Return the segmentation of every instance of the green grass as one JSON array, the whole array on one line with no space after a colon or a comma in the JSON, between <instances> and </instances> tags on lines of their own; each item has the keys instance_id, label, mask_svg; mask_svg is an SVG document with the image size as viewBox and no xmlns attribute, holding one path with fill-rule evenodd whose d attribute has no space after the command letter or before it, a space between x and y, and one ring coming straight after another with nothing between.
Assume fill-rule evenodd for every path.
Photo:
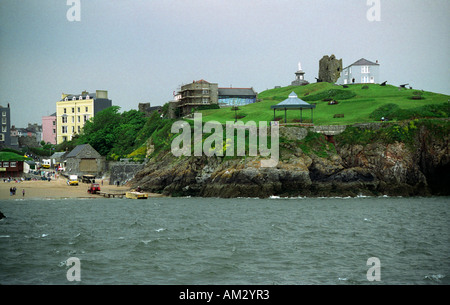
<instances>
[{"instance_id":1,"label":"green grass","mask_svg":"<svg viewBox=\"0 0 450 305\"><path fill-rule=\"evenodd\" d=\"M20 161L33 160L30 158L25 157L22 155L20 155L13 152L7 151L0 151L0 161Z\"/></svg>"},{"instance_id":2,"label":"green grass","mask_svg":"<svg viewBox=\"0 0 450 305\"><path fill-rule=\"evenodd\" d=\"M381 117L376 117L370 115L381 107L390 104L397 105L396 110L415 110L416 115L422 111L424 106L438 105L442 118L442 109L447 109L444 113L448 116L448 101L450 96L429 92L422 92L420 101L411 99L417 90L403 89L390 85L382 86L375 84L369 84L367 89L363 89L361 84L350 85L346 88L327 83L315 83L305 86L290 86L267 90L258 95L259 102L245 106L240 106L237 114L246 116L241 119L244 123L248 121L272 121L274 114L270 107L288 98L289 94L293 91L302 99L310 103L315 103L314 120L314 125L350 125L356 123L363 123L380 121ZM235 112L229 108L217 109L201 110L203 121L217 121L221 123L235 120ZM289 110L287 113L288 123L300 119L300 110ZM311 119L311 110L303 110L303 119ZM338 105L328 105L327 101L322 100L331 98L337 100ZM393 120L401 120L408 116L408 111ZM275 116L284 118L284 111L277 111ZM344 114L344 118L334 118L334 114ZM376 116L389 116L380 113ZM422 116L429 117L430 113ZM430 115L433 116L433 110Z\"/></svg>"}]
</instances>

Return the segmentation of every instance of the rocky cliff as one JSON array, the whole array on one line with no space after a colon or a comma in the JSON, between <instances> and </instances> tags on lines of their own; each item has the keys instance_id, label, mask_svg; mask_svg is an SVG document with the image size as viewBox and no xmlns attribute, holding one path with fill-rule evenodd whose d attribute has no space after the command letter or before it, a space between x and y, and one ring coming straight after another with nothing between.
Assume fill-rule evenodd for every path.
<instances>
[{"instance_id":1,"label":"rocky cliff","mask_svg":"<svg viewBox=\"0 0 450 305\"><path fill-rule=\"evenodd\" d=\"M322 152L316 152L309 146L303 144L302 140L280 142L281 153L278 165L273 168L261 168L259 157L234 158L206 157L187 157L177 158L168 152L150 160L144 169L138 173L132 181L132 186L139 186L147 191L174 196L235 197L304 196L355 196L359 195L376 196L384 195L403 196L449 195L450 169L448 145L448 131L438 136L423 125L414 134L414 140L408 144L398 141L390 143L375 142L363 144L353 143L327 142L324 135L317 135L316 139L322 148Z\"/></svg>"}]
</instances>

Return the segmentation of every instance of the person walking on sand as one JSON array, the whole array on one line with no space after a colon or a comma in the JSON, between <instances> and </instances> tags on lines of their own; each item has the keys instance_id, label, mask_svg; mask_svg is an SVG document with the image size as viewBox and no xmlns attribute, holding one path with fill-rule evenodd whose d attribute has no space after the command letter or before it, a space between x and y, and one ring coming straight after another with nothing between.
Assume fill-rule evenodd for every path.
<instances>
[{"instance_id":1,"label":"person walking on sand","mask_svg":"<svg viewBox=\"0 0 450 305\"><path fill-rule=\"evenodd\" d=\"M22 190L23 198L25 195L25 189Z\"/></svg>"}]
</instances>

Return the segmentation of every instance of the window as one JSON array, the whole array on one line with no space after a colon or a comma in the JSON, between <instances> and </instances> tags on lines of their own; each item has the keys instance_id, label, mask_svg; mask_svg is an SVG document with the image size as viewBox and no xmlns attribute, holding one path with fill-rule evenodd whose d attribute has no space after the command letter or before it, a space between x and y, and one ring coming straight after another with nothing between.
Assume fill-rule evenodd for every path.
<instances>
[{"instance_id":1,"label":"window","mask_svg":"<svg viewBox=\"0 0 450 305\"><path fill-rule=\"evenodd\" d=\"M2 112L2 116L6 116L6 112L4 112L6 111Z\"/></svg>"},{"instance_id":2,"label":"window","mask_svg":"<svg viewBox=\"0 0 450 305\"><path fill-rule=\"evenodd\" d=\"M85 122L89 119L89 115L84 115L84 122Z\"/></svg>"},{"instance_id":3,"label":"window","mask_svg":"<svg viewBox=\"0 0 450 305\"><path fill-rule=\"evenodd\" d=\"M67 133L67 126L62 126L62 132L63 134Z\"/></svg>"},{"instance_id":4,"label":"window","mask_svg":"<svg viewBox=\"0 0 450 305\"><path fill-rule=\"evenodd\" d=\"M348 69L345 69L344 71L344 75L348 75Z\"/></svg>"},{"instance_id":5,"label":"window","mask_svg":"<svg viewBox=\"0 0 450 305\"><path fill-rule=\"evenodd\" d=\"M81 127L79 125L78 127L78 133L82 132L81 131Z\"/></svg>"},{"instance_id":6,"label":"window","mask_svg":"<svg viewBox=\"0 0 450 305\"><path fill-rule=\"evenodd\" d=\"M83 100L83 98L80 94L79 99L79 100Z\"/></svg>"},{"instance_id":7,"label":"window","mask_svg":"<svg viewBox=\"0 0 450 305\"><path fill-rule=\"evenodd\" d=\"M369 66L361 66L361 73L369 73Z\"/></svg>"},{"instance_id":8,"label":"window","mask_svg":"<svg viewBox=\"0 0 450 305\"><path fill-rule=\"evenodd\" d=\"M10 163L10 167L16 167L16 162L15 161L11 161Z\"/></svg>"},{"instance_id":9,"label":"window","mask_svg":"<svg viewBox=\"0 0 450 305\"><path fill-rule=\"evenodd\" d=\"M88 112L88 107L85 107L85 112Z\"/></svg>"},{"instance_id":10,"label":"window","mask_svg":"<svg viewBox=\"0 0 450 305\"><path fill-rule=\"evenodd\" d=\"M81 116L78 116L78 121L80 124L81 120Z\"/></svg>"},{"instance_id":11,"label":"window","mask_svg":"<svg viewBox=\"0 0 450 305\"><path fill-rule=\"evenodd\" d=\"M75 113L75 109L76 108L72 107L72 113Z\"/></svg>"},{"instance_id":12,"label":"window","mask_svg":"<svg viewBox=\"0 0 450 305\"><path fill-rule=\"evenodd\" d=\"M64 114L68 113L66 112L66 108L64 108L63 111Z\"/></svg>"},{"instance_id":13,"label":"window","mask_svg":"<svg viewBox=\"0 0 450 305\"><path fill-rule=\"evenodd\" d=\"M75 121L75 116L72 116L72 123L76 122Z\"/></svg>"},{"instance_id":14,"label":"window","mask_svg":"<svg viewBox=\"0 0 450 305\"><path fill-rule=\"evenodd\" d=\"M56 134L56 129L53 129L53 134Z\"/></svg>"},{"instance_id":15,"label":"window","mask_svg":"<svg viewBox=\"0 0 450 305\"><path fill-rule=\"evenodd\" d=\"M361 83L369 83L369 77L367 76L363 76L361 79Z\"/></svg>"},{"instance_id":16,"label":"window","mask_svg":"<svg viewBox=\"0 0 450 305\"><path fill-rule=\"evenodd\" d=\"M77 110L77 112L80 112L80 107L78 107Z\"/></svg>"},{"instance_id":17,"label":"window","mask_svg":"<svg viewBox=\"0 0 450 305\"><path fill-rule=\"evenodd\" d=\"M4 134L0 134L0 141L5 141Z\"/></svg>"},{"instance_id":18,"label":"window","mask_svg":"<svg viewBox=\"0 0 450 305\"><path fill-rule=\"evenodd\" d=\"M63 116L62 119L62 123L67 123L68 121L67 120L67 116Z\"/></svg>"},{"instance_id":19,"label":"window","mask_svg":"<svg viewBox=\"0 0 450 305\"><path fill-rule=\"evenodd\" d=\"M76 132L75 131L75 127L73 125L72 127L72 133Z\"/></svg>"},{"instance_id":20,"label":"window","mask_svg":"<svg viewBox=\"0 0 450 305\"><path fill-rule=\"evenodd\" d=\"M2 120L2 124L7 124L7 121L5 117L3 117Z\"/></svg>"},{"instance_id":21,"label":"window","mask_svg":"<svg viewBox=\"0 0 450 305\"><path fill-rule=\"evenodd\" d=\"M56 125L56 121L52 121L54 127Z\"/></svg>"},{"instance_id":22,"label":"window","mask_svg":"<svg viewBox=\"0 0 450 305\"><path fill-rule=\"evenodd\" d=\"M7 126L2 126L2 132L7 132Z\"/></svg>"},{"instance_id":23,"label":"window","mask_svg":"<svg viewBox=\"0 0 450 305\"><path fill-rule=\"evenodd\" d=\"M86 99L90 99L90 96L88 95L87 94Z\"/></svg>"},{"instance_id":24,"label":"window","mask_svg":"<svg viewBox=\"0 0 450 305\"><path fill-rule=\"evenodd\" d=\"M72 99L74 102L76 99L76 97L74 95Z\"/></svg>"},{"instance_id":25,"label":"window","mask_svg":"<svg viewBox=\"0 0 450 305\"><path fill-rule=\"evenodd\" d=\"M62 137L64 142L68 141L67 140L67 136L64 136Z\"/></svg>"},{"instance_id":26,"label":"window","mask_svg":"<svg viewBox=\"0 0 450 305\"><path fill-rule=\"evenodd\" d=\"M65 97L64 101L68 101L68 97Z\"/></svg>"},{"instance_id":27,"label":"window","mask_svg":"<svg viewBox=\"0 0 450 305\"><path fill-rule=\"evenodd\" d=\"M3 162L3 167L9 167L9 162Z\"/></svg>"}]
</instances>

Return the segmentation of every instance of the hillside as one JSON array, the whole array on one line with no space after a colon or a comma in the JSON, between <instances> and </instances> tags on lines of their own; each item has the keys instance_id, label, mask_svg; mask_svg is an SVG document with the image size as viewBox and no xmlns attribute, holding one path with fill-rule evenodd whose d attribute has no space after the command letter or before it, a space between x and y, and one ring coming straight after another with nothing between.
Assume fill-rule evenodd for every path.
<instances>
[{"instance_id":1,"label":"hillside","mask_svg":"<svg viewBox=\"0 0 450 305\"><path fill-rule=\"evenodd\" d=\"M392 85L382 86L378 84L369 84L365 86L360 84L350 85L346 88L328 83L315 83L305 86L290 86L267 90L258 94L259 102L245 106L240 106L237 114L243 122L252 121L272 121L274 116L270 106L275 105L287 98L293 90L305 102L317 104L314 113L314 125L332 125L362 123L380 121L382 116L389 117L391 121L413 118L434 117L448 117L449 109L448 101L450 96L441 94L411 89L400 89ZM199 111L203 114L203 121L215 120L222 123L235 120L235 112L230 108L222 108ZM288 122L292 123L298 120L300 116L298 110L290 110L288 114ZM303 119L309 120L311 115L309 110L304 110ZM276 117L284 119L284 111L277 111ZM339 104L333 105L327 104L330 99L336 100ZM335 118L335 114L344 115L344 117Z\"/></svg>"}]
</instances>

